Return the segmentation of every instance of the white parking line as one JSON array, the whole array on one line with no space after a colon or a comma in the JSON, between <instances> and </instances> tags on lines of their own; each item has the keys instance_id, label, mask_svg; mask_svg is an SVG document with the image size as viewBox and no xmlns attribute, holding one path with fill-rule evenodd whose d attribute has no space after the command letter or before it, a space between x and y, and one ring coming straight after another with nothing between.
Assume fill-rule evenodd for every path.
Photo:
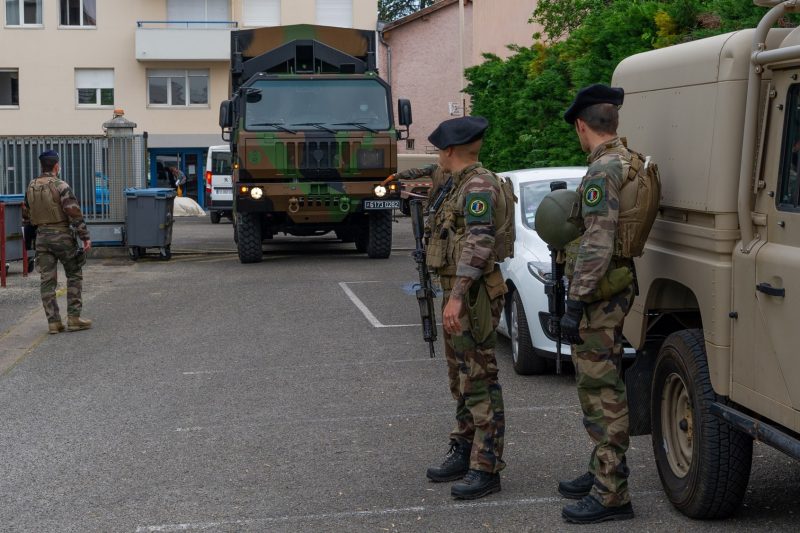
<instances>
[{"instance_id":1,"label":"white parking line","mask_svg":"<svg viewBox=\"0 0 800 533\"><path fill-rule=\"evenodd\" d=\"M450 504L425 506L414 506L378 509L297 515L288 515L250 519L213 522L205 522L141 526L136 529L136 533L172 532L192 530L215 529L234 526L255 526L283 522L319 521L406 514L450 512L464 510L510 507L521 507L533 505L558 504L569 503L562 497L534 497L503 500L456 502ZM664 495L659 491L643 491L634 493L634 497L638 499L649 499L654 496Z\"/></svg>"},{"instance_id":2,"label":"white parking line","mask_svg":"<svg viewBox=\"0 0 800 533\"><path fill-rule=\"evenodd\" d=\"M395 328L416 327L420 327L420 323L414 324L408 324L386 325L381 323L363 302L347 285L354 284L383 283L379 281L359 281L357 282L340 282L339 285L348 297L361 312L374 328Z\"/></svg>"}]
</instances>

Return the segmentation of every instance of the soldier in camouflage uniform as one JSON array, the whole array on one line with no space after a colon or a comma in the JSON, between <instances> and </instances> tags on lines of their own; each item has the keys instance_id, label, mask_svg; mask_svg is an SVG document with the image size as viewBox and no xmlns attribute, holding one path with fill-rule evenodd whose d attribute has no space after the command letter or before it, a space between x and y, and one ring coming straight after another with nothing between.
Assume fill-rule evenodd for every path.
<instances>
[{"instance_id":1,"label":"soldier in camouflage uniform","mask_svg":"<svg viewBox=\"0 0 800 533\"><path fill-rule=\"evenodd\" d=\"M634 299L634 287L626 281L616 294L605 298L598 296L599 283L611 270L626 266L632 268L631 260L619 256L615 247L620 205L620 189L629 167L630 155L617 135L618 109L624 98L623 89L594 85L581 90L565 116L567 122L574 125L584 151L588 153L589 168L578 190L581 201L580 214L582 236L568 248L566 271L570 281L566 312L560 324L564 336L572 345L578 393L584 416L584 426L595 444L587 473L574 480L558 483L561 495L581 501L564 507L562 515L569 522L586 523L633 518L627 482L629 471L625 457L629 444L629 420L625 386L620 374L622 351L621 327Z\"/></svg>"},{"instance_id":2,"label":"soldier in camouflage uniform","mask_svg":"<svg viewBox=\"0 0 800 533\"><path fill-rule=\"evenodd\" d=\"M427 250L428 265L439 277L443 291L443 327L450 390L456 402L456 428L450 433L451 447L442 465L428 469L426 477L435 482L464 479L451 487L451 495L460 499L479 498L501 490L499 473L503 468L504 407L494 350L498 325L506 288L494 257L495 234L494 215L500 192L498 178L478 163L478 154L488 122L478 116L444 121L428 139L440 150L440 167L453 175L453 187L433 217L431 237Z\"/></svg>"},{"instance_id":3,"label":"soldier in camouflage uniform","mask_svg":"<svg viewBox=\"0 0 800 533\"><path fill-rule=\"evenodd\" d=\"M56 334L65 330L60 314L56 296L58 261L63 265L67 279L68 316L66 330L73 331L91 328L92 321L80 317L82 309L82 267L85 263L85 252L91 248L90 236L78 203L69 185L58 178L60 166L58 153L52 150L42 153L39 158L43 174L32 181L27 188L23 211L24 224L36 226L36 256L41 278L40 291L50 334ZM76 241L75 234L83 241L81 246Z\"/></svg>"}]
</instances>

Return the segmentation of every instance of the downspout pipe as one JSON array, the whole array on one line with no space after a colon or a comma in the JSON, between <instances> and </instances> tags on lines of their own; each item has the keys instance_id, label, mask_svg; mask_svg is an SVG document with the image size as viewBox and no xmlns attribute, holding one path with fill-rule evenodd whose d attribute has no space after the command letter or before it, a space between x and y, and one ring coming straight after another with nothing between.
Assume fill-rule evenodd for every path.
<instances>
[{"instance_id":1,"label":"downspout pipe","mask_svg":"<svg viewBox=\"0 0 800 533\"><path fill-rule=\"evenodd\" d=\"M773 6L759 23L755 31L751 52L751 60L747 91L744 128L738 192L738 214L741 237L741 246L740 251L744 254L749 254L755 243L755 234L751 215L753 194L752 182L754 169L760 95L763 70L766 62L775 59L785 52L778 50L766 53L766 41L770 28L785 14L796 9L798 0L788 0ZM761 2L761 4L773 5L773 2Z\"/></svg>"},{"instance_id":2,"label":"downspout pipe","mask_svg":"<svg viewBox=\"0 0 800 533\"><path fill-rule=\"evenodd\" d=\"M379 38L381 44L385 46L387 50L387 54L386 81L391 88L392 84L392 48L390 44L384 39L384 29L386 25L385 23L379 21L377 24L377 31Z\"/></svg>"}]
</instances>

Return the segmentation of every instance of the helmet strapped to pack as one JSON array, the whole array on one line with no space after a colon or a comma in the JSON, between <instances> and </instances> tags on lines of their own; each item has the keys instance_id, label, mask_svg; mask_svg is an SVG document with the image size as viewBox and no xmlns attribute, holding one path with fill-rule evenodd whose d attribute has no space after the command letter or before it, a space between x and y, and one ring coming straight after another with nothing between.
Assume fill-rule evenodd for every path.
<instances>
[{"instance_id":1,"label":"helmet strapped to pack","mask_svg":"<svg viewBox=\"0 0 800 533\"><path fill-rule=\"evenodd\" d=\"M537 208L535 216L534 227L540 238L554 250L564 250L567 244L579 237L581 233L580 229L575 222L575 218L579 212L580 196L576 191L568 189L556 189L547 194L542 200Z\"/></svg>"}]
</instances>

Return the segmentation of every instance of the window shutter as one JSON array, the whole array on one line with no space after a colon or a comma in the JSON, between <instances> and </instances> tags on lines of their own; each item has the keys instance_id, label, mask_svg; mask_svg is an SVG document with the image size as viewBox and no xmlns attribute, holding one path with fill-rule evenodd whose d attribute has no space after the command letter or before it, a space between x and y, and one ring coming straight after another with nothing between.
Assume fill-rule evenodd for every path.
<instances>
[{"instance_id":1,"label":"window shutter","mask_svg":"<svg viewBox=\"0 0 800 533\"><path fill-rule=\"evenodd\" d=\"M114 88L114 73L113 69L76 69L75 74L75 78L76 88L88 89Z\"/></svg>"},{"instance_id":2,"label":"window shutter","mask_svg":"<svg viewBox=\"0 0 800 533\"><path fill-rule=\"evenodd\" d=\"M321 25L353 28L353 15L352 0L316 0L316 11L317 23Z\"/></svg>"},{"instance_id":3,"label":"window shutter","mask_svg":"<svg viewBox=\"0 0 800 533\"><path fill-rule=\"evenodd\" d=\"M281 25L281 4L280 0L244 0L243 9L243 26L250 27L277 26Z\"/></svg>"}]
</instances>

